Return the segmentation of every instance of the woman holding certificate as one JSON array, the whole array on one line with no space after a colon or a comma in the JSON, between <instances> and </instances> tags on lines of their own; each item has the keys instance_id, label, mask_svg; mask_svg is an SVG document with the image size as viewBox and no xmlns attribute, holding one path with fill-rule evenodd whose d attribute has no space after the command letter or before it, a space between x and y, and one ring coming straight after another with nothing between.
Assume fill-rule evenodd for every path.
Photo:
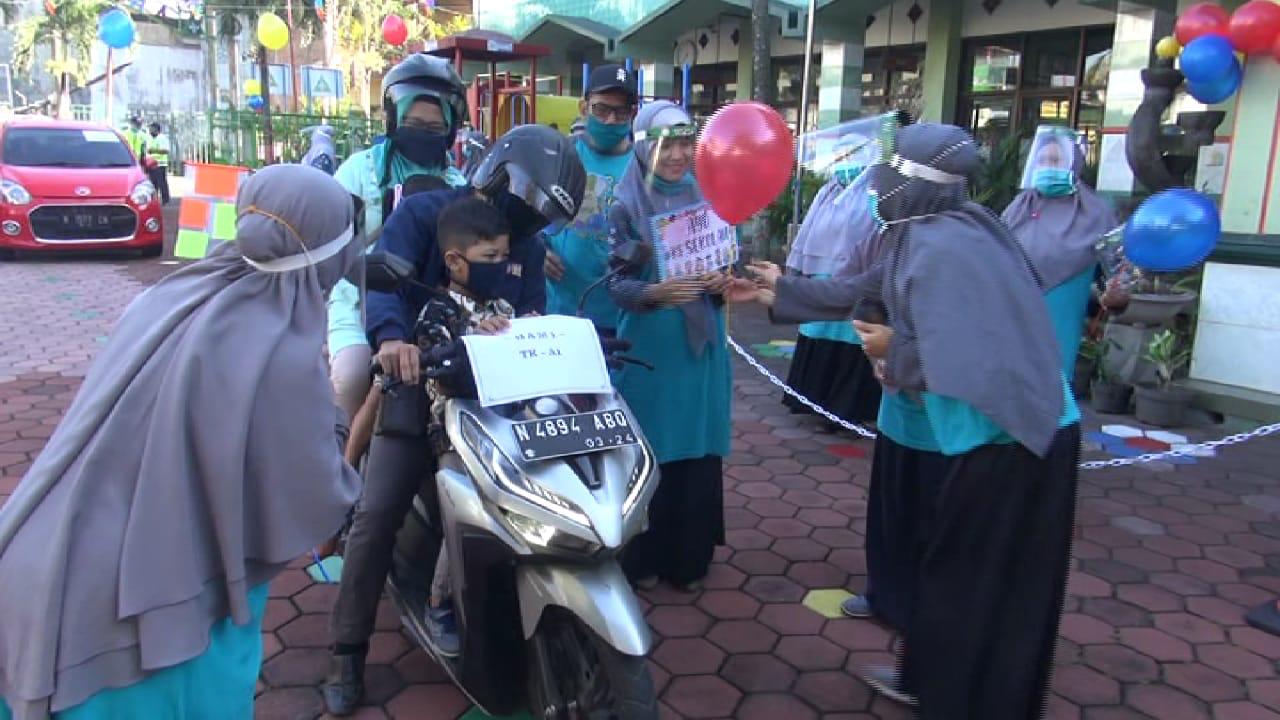
<instances>
[{"instance_id":1,"label":"woman holding certificate","mask_svg":"<svg viewBox=\"0 0 1280 720\"><path fill-rule=\"evenodd\" d=\"M629 267L613 279L608 287L622 311L618 336L633 343L630 354L653 365L653 370L628 364L615 379L660 462L661 482L649 510L650 529L631 544L623 561L629 577L641 588L652 588L661 580L691 592L698 591L709 567L715 546L724 542L722 460L729 452L731 376L726 344L722 293L731 286L725 268L735 255L735 229L712 213L692 175L696 127L684 110L669 101L646 103L634 122L634 159L621 181L609 220L611 245L616 248L628 242L647 244L653 249L652 260L640 267Z\"/></svg>"}]
</instances>

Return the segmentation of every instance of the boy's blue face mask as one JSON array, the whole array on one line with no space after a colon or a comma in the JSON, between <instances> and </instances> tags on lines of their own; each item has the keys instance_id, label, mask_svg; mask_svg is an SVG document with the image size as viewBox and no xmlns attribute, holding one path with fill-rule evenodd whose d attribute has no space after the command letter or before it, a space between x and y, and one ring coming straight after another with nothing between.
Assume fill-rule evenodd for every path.
<instances>
[{"instance_id":1,"label":"boy's blue face mask","mask_svg":"<svg viewBox=\"0 0 1280 720\"><path fill-rule=\"evenodd\" d=\"M1033 186L1038 193L1046 197L1063 197L1075 193L1075 180L1074 173L1070 170L1059 168L1041 168L1036 170L1033 176Z\"/></svg>"},{"instance_id":2,"label":"boy's blue face mask","mask_svg":"<svg viewBox=\"0 0 1280 720\"><path fill-rule=\"evenodd\" d=\"M587 118L586 130L596 148L603 150L612 150L622 143L628 136L631 130L630 123L606 123L593 116Z\"/></svg>"}]
</instances>

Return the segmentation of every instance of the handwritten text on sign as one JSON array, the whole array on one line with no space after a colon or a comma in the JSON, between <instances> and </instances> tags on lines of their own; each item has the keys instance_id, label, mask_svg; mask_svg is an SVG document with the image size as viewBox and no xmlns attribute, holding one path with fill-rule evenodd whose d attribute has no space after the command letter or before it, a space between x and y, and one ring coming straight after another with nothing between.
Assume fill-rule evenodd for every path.
<instances>
[{"instance_id":1,"label":"handwritten text on sign","mask_svg":"<svg viewBox=\"0 0 1280 720\"><path fill-rule=\"evenodd\" d=\"M481 404L485 407L550 395L588 393L608 393L612 391L607 367L596 331L590 320L554 315L542 317L514 319L507 331L498 335L469 335L464 338Z\"/></svg>"},{"instance_id":2,"label":"handwritten text on sign","mask_svg":"<svg viewBox=\"0 0 1280 720\"><path fill-rule=\"evenodd\" d=\"M735 227L722 220L705 202L652 218L654 234L659 244L659 273L661 279L696 276L725 268L738 259L738 248Z\"/></svg>"}]
</instances>

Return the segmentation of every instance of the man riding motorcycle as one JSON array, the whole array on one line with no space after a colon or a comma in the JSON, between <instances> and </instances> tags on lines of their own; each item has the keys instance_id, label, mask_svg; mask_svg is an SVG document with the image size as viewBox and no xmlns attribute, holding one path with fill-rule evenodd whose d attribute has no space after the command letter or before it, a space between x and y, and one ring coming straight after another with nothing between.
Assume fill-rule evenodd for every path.
<instances>
[{"instance_id":1,"label":"man riding motorcycle","mask_svg":"<svg viewBox=\"0 0 1280 720\"><path fill-rule=\"evenodd\" d=\"M417 269L416 281L393 294L369 291L366 316L369 338L378 349L378 362L390 380L386 388L367 462L366 487L356 508L346 547L344 569L332 618L333 652L331 672L324 686L325 707L334 715L351 714L362 701L365 658L383 586L390 568L395 537L424 478L434 477L436 463L427 438L428 416L427 397L421 385L419 347L408 342L419 309L441 289L448 275L437 244L436 222L443 207L470 194L485 199L503 212L512 229L509 267L497 294L513 306L518 316L545 312L544 244L538 233L557 230L577 215L587 178L570 140L547 127L525 124L501 136L472 177L470 188L434 191L405 198L385 222L376 248L411 261Z\"/></svg>"}]
</instances>

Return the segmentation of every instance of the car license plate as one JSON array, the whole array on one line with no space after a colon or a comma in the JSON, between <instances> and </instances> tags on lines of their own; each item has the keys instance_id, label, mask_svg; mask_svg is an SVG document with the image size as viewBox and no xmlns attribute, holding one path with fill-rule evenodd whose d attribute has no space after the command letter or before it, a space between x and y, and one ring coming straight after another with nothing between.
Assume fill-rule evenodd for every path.
<instances>
[{"instance_id":1,"label":"car license plate","mask_svg":"<svg viewBox=\"0 0 1280 720\"><path fill-rule=\"evenodd\" d=\"M638 444L639 440L629 417L624 410L608 410L582 414L561 416L517 423L512 426L523 458L527 460L546 459L593 452Z\"/></svg>"}]
</instances>

